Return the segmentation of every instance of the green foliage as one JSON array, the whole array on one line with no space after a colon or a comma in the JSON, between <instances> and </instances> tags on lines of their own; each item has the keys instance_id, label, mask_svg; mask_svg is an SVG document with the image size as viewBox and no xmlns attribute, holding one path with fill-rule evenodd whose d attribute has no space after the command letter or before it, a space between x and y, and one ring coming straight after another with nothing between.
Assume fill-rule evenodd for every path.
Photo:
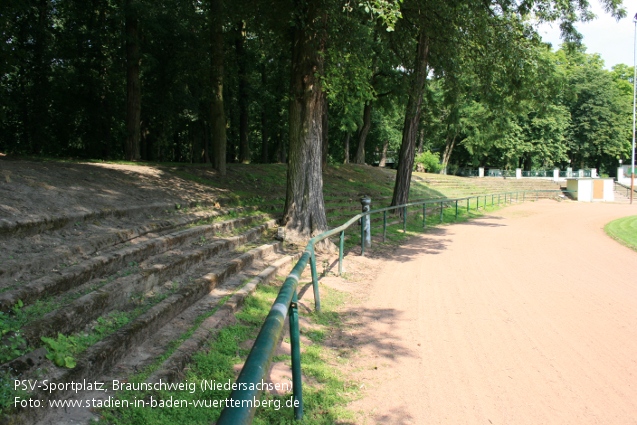
<instances>
[{"instance_id":1,"label":"green foliage","mask_svg":"<svg viewBox=\"0 0 637 425\"><path fill-rule=\"evenodd\" d=\"M618 159L626 156L630 148L630 96L622 91L621 80L613 80L612 74L602 68L603 64L596 55L587 55L577 52L567 56L570 67L568 75L570 84L568 94L570 111L572 120L568 139L571 155L580 167L595 167L599 169L606 163L612 167L616 165Z\"/></svg>"},{"instance_id":2,"label":"green foliage","mask_svg":"<svg viewBox=\"0 0 637 425\"><path fill-rule=\"evenodd\" d=\"M628 152L632 69L620 64L610 73L577 42L574 21L591 18L589 2L538 0L520 2L466 1L462 2L369 0L357 2L326 2L321 5L325 20L325 72L321 77L329 108L329 162L335 164L344 161L344 143L350 135L350 151L355 151L365 103L373 102L372 126L366 145L366 162L375 162L386 140L392 153L400 149L418 30L423 27L429 36L428 76L420 123L425 149L451 153L451 162L458 166L533 167L565 166L570 158L575 165L608 169ZM180 0L72 2L68 0L32 3L8 0L3 3L4 42L0 44L0 152L102 159L122 159L125 137L126 83L124 18L133 11L139 19L140 51L142 160L198 163L210 161L210 103L211 99L209 3ZM223 15L225 64L224 99L228 121L228 162L237 161L240 123L239 105L248 105L248 138L253 162L286 162L291 57L290 32L293 9L288 1L258 2L244 0L226 3ZM556 55L543 45L528 21L530 15L541 21L559 21L568 42ZM604 1L606 11L617 18L626 15L618 0ZM236 32L238 21L245 23L245 35ZM236 47L241 35L243 50ZM247 90L239 91L240 81Z\"/></svg>"},{"instance_id":3,"label":"green foliage","mask_svg":"<svg viewBox=\"0 0 637 425\"><path fill-rule=\"evenodd\" d=\"M123 391L116 394L120 399L133 400L143 397L167 400L171 397L188 401L201 400L224 400L231 392L224 390L200 390L199 382L203 380L214 380L218 382L235 381L234 366L244 361L249 350L245 349L245 341L255 338L279 290L279 286L265 285L258 287L254 294L247 298L243 309L236 315L238 323L220 330L209 346L195 355L186 370L184 381L197 384L197 390L191 393L186 391L130 392ZM305 414L304 423L329 425L352 416L343 409L357 386L343 380L331 364L338 354L328 348L319 344L303 347L302 360L304 373L317 381L320 385L304 385ZM208 424L215 421L221 413L220 407L189 407L180 409L129 407L125 408L104 409L100 412L108 423L133 425L140 424L171 424L185 422L192 424ZM328 288L321 288L323 299L323 313L312 313L311 320L330 326L323 332L311 331L311 335L318 341L331 331L332 326L340 326L338 315L334 310L342 301L343 295ZM289 394L285 396L264 395L263 399L281 403L282 408L276 409L275 405L258 409L253 424L289 423L293 421L293 410L285 407L285 401L289 399ZM142 382L144 378L140 376L130 378L128 382ZM288 361L289 356L282 356L278 360Z\"/></svg>"},{"instance_id":4,"label":"green foliage","mask_svg":"<svg viewBox=\"0 0 637 425\"><path fill-rule=\"evenodd\" d=\"M56 339L45 337L40 338L44 342L48 352L46 357L59 367L74 368L76 365L76 361L70 354L76 350L77 343L74 337L69 337L59 334Z\"/></svg>"},{"instance_id":5,"label":"green foliage","mask_svg":"<svg viewBox=\"0 0 637 425\"><path fill-rule=\"evenodd\" d=\"M416 155L414 163L414 169L415 171L418 164L422 164L426 172L435 173L439 172L441 168L440 160L440 156L439 152L433 153L429 151L425 151L421 153Z\"/></svg>"},{"instance_id":6,"label":"green foliage","mask_svg":"<svg viewBox=\"0 0 637 425\"><path fill-rule=\"evenodd\" d=\"M14 359L28 352L28 345L21 333L21 325L24 321L25 314L23 300L19 300L11 309L12 315L0 311L0 336L2 343L0 350L0 363L4 363Z\"/></svg>"},{"instance_id":7,"label":"green foliage","mask_svg":"<svg viewBox=\"0 0 637 425\"><path fill-rule=\"evenodd\" d=\"M14 359L28 352L28 348L27 343L23 336L21 335L20 330L11 330L4 328L4 326L0 325L2 334L2 348L0 351L0 363L4 363Z\"/></svg>"},{"instance_id":8,"label":"green foliage","mask_svg":"<svg viewBox=\"0 0 637 425\"><path fill-rule=\"evenodd\" d=\"M95 325L90 332L66 336L58 332L57 338L41 337L47 349L47 358L54 362L58 367L74 368L76 364L75 357L92 345L114 332L131 321L126 313L114 311L110 313L106 316L98 318Z\"/></svg>"},{"instance_id":9,"label":"green foliage","mask_svg":"<svg viewBox=\"0 0 637 425\"><path fill-rule=\"evenodd\" d=\"M0 371L0 416L11 409L15 400L15 397L24 397L27 393L21 389L15 389L15 377L11 375L10 371Z\"/></svg>"}]
</instances>

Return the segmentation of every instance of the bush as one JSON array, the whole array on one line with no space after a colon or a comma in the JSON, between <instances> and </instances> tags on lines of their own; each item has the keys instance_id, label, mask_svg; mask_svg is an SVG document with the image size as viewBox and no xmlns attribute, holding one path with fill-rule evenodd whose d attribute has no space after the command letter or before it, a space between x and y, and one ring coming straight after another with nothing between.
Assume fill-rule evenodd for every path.
<instances>
[{"instance_id":1,"label":"bush","mask_svg":"<svg viewBox=\"0 0 637 425\"><path fill-rule=\"evenodd\" d=\"M414 163L414 169L415 171L418 163L422 164L426 172L434 173L438 173L441 169L440 158L439 153L433 153L429 151L426 151L416 155Z\"/></svg>"}]
</instances>

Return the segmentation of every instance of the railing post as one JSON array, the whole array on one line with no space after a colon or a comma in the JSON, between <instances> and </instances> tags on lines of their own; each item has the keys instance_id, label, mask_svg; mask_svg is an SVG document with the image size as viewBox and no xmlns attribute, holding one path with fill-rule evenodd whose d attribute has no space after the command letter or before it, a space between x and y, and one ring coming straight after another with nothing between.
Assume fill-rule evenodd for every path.
<instances>
[{"instance_id":1,"label":"railing post","mask_svg":"<svg viewBox=\"0 0 637 425\"><path fill-rule=\"evenodd\" d=\"M423 229L427 228L426 227L426 203L423 203Z\"/></svg>"},{"instance_id":2,"label":"railing post","mask_svg":"<svg viewBox=\"0 0 637 425\"><path fill-rule=\"evenodd\" d=\"M494 204L494 194L492 194L492 201L491 205L493 208Z\"/></svg>"},{"instance_id":3,"label":"railing post","mask_svg":"<svg viewBox=\"0 0 637 425\"><path fill-rule=\"evenodd\" d=\"M457 221L458 215L458 200L456 200L455 203L455 218Z\"/></svg>"},{"instance_id":4,"label":"railing post","mask_svg":"<svg viewBox=\"0 0 637 425\"><path fill-rule=\"evenodd\" d=\"M426 203L427 202L423 203L423 224L425 228L426 226Z\"/></svg>"},{"instance_id":5,"label":"railing post","mask_svg":"<svg viewBox=\"0 0 637 425\"><path fill-rule=\"evenodd\" d=\"M403 232L406 233L406 229L407 215L407 206L403 207Z\"/></svg>"},{"instance_id":6,"label":"railing post","mask_svg":"<svg viewBox=\"0 0 637 425\"><path fill-rule=\"evenodd\" d=\"M443 202L441 202L440 205L440 223L443 223Z\"/></svg>"},{"instance_id":7,"label":"railing post","mask_svg":"<svg viewBox=\"0 0 637 425\"><path fill-rule=\"evenodd\" d=\"M339 276L342 276L343 268L343 262L344 240L345 232L344 230L340 232L339 251L339 269L338 267Z\"/></svg>"},{"instance_id":8,"label":"railing post","mask_svg":"<svg viewBox=\"0 0 637 425\"><path fill-rule=\"evenodd\" d=\"M361 217L361 256L364 256L365 246L365 228L364 223L365 217Z\"/></svg>"},{"instance_id":9,"label":"railing post","mask_svg":"<svg viewBox=\"0 0 637 425\"><path fill-rule=\"evenodd\" d=\"M300 338L298 315L298 298L297 291L294 290L292 301L290 305L288 313L289 317L290 336L292 367L292 372L294 408L294 416L296 420L301 420L303 416L302 378L301 365Z\"/></svg>"},{"instance_id":10,"label":"railing post","mask_svg":"<svg viewBox=\"0 0 637 425\"><path fill-rule=\"evenodd\" d=\"M476 209L478 212L479 208L479 196L477 196L476 199Z\"/></svg>"},{"instance_id":11,"label":"railing post","mask_svg":"<svg viewBox=\"0 0 637 425\"><path fill-rule=\"evenodd\" d=\"M504 203L506 207L507 201L507 194L505 191L504 196Z\"/></svg>"},{"instance_id":12,"label":"railing post","mask_svg":"<svg viewBox=\"0 0 637 425\"><path fill-rule=\"evenodd\" d=\"M363 244L367 247L371 247L371 218L369 213L361 218L362 233L362 237L361 244ZM360 198L360 200L362 207L362 212L366 213L370 211L371 199L367 197Z\"/></svg>"},{"instance_id":13,"label":"railing post","mask_svg":"<svg viewBox=\"0 0 637 425\"><path fill-rule=\"evenodd\" d=\"M316 267L316 259L314 249L312 246L311 250L310 261L311 273L312 277L313 289L315 301L315 309L317 312L321 312L320 297L318 282L318 277Z\"/></svg>"},{"instance_id":14,"label":"railing post","mask_svg":"<svg viewBox=\"0 0 637 425\"><path fill-rule=\"evenodd\" d=\"M386 240L387 219L387 210L383 211L383 242L387 241Z\"/></svg>"}]
</instances>

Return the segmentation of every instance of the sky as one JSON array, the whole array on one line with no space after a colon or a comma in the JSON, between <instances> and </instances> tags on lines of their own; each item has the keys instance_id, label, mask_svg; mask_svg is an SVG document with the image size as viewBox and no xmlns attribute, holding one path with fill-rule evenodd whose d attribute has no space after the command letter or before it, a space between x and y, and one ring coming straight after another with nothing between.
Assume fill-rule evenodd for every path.
<instances>
[{"instance_id":1,"label":"sky","mask_svg":"<svg viewBox=\"0 0 637 425\"><path fill-rule=\"evenodd\" d=\"M626 11L626 17L618 21L603 11L598 0L590 0L593 12L598 16L592 21L584 23L579 23L575 26L583 36L583 43L587 48L587 53L599 53L604 61L606 68L610 70L615 64L622 63L632 66L634 61L634 36L635 26L633 18L637 12L637 0L623 0L623 6ZM559 26L558 22L551 25L547 24L541 25L538 30L544 41L552 43L554 49L558 48L561 43Z\"/></svg>"}]
</instances>

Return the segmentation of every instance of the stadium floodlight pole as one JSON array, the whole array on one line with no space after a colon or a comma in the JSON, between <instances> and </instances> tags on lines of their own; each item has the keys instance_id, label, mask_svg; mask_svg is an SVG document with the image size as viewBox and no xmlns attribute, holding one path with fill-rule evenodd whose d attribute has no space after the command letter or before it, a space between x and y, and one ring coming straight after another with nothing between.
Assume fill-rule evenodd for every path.
<instances>
[{"instance_id":1,"label":"stadium floodlight pole","mask_svg":"<svg viewBox=\"0 0 637 425\"><path fill-rule=\"evenodd\" d=\"M630 200L630 204L634 203L633 202L635 170L635 129L636 111L637 89L637 21L637 13L633 20L635 29L634 32L634 62L633 95L633 117L632 150L631 175L631 183Z\"/></svg>"}]
</instances>

